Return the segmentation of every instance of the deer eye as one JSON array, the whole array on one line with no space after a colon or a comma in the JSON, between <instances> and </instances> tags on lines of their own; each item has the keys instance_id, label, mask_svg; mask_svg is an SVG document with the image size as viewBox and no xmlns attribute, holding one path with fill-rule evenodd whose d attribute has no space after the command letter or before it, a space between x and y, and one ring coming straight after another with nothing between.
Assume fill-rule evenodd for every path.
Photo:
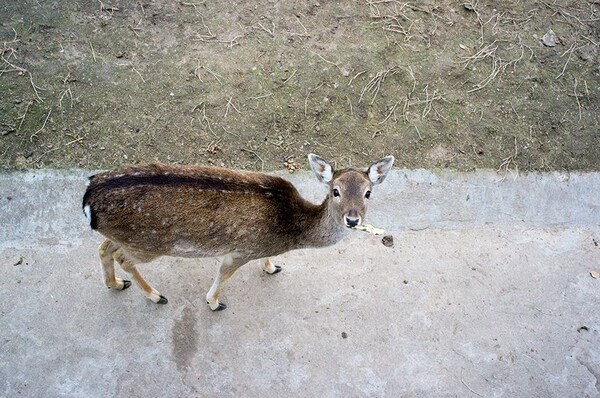
<instances>
[{"instance_id":1,"label":"deer eye","mask_svg":"<svg viewBox=\"0 0 600 398\"><path fill-rule=\"evenodd\" d=\"M371 191L367 191L365 194L365 198L369 199L371 194Z\"/></svg>"},{"instance_id":2,"label":"deer eye","mask_svg":"<svg viewBox=\"0 0 600 398\"><path fill-rule=\"evenodd\" d=\"M334 188L333 191L333 196L335 197L339 197L340 195L339 190L336 188Z\"/></svg>"}]
</instances>

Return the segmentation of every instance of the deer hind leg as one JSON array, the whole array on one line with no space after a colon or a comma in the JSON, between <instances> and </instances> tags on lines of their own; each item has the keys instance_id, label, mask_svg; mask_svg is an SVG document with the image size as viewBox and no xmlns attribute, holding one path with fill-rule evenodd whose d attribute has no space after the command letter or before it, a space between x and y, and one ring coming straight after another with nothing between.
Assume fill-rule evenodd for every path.
<instances>
[{"instance_id":1,"label":"deer hind leg","mask_svg":"<svg viewBox=\"0 0 600 398\"><path fill-rule=\"evenodd\" d=\"M263 270L269 274L272 275L278 273L282 271L282 267L274 265L272 263L268 257L264 261Z\"/></svg>"},{"instance_id":2,"label":"deer hind leg","mask_svg":"<svg viewBox=\"0 0 600 398\"><path fill-rule=\"evenodd\" d=\"M104 278L104 282L107 287L119 290L123 290L131 286L131 282L128 280L124 280L115 276L115 271L113 255L119 248L119 246L107 238L99 247L98 251L101 259L103 274Z\"/></svg>"},{"instance_id":3,"label":"deer hind leg","mask_svg":"<svg viewBox=\"0 0 600 398\"><path fill-rule=\"evenodd\" d=\"M125 272L129 274L145 296L155 303L161 304L165 304L168 302L167 298L161 295L160 293L147 283L137 269L135 264L131 258L125 255L122 249L117 249L113 255L114 259L118 262Z\"/></svg>"},{"instance_id":4,"label":"deer hind leg","mask_svg":"<svg viewBox=\"0 0 600 398\"><path fill-rule=\"evenodd\" d=\"M232 254L228 254L224 258L217 275L206 297L208 306L214 311L219 311L228 307L224 303L219 303L219 294L223 283L233 275L235 271L251 259L244 257L238 257Z\"/></svg>"}]
</instances>

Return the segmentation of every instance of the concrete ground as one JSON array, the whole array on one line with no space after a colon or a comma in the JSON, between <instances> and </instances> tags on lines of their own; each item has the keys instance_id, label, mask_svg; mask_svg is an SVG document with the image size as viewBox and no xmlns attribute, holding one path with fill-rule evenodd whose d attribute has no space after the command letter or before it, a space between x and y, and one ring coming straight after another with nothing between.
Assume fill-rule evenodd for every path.
<instances>
[{"instance_id":1,"label":"concrete ground","mask_svg":"<svg viewBox=\"0 0 600 398\"><path fill-rule=\"evenodd\" d=\"M245 266L226 284L223 299L229 308L213 314L204 301L218 266L217 260L164 258L139 268L145 276L170 302L159 306L144 298L135 286L119 293L104 288L96 249L102 238L90 231L79 208L87 171L0 173L0 396L145 397L160 396L245 397L600 397L600 279L592 278L591 271L600 272L600 174L532 174L501 180L492 172L461 173L397 170L374 190L368 221L394 235L394 248L381 245L381 238L357 231L336 247L292 252L274 259L285 269L275 276L265 275L256 261ZM313 177L302 173L288 176L309 199L319 200L325 193Z\"/></svg>"}]
</instances>

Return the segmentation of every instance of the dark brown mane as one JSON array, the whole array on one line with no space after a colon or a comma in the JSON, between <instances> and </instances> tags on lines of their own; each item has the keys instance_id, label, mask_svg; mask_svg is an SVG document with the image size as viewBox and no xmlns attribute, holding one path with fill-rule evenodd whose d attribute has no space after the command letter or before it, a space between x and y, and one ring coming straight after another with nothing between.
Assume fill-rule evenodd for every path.
<instances>
[{"instance_id":1,"label":"dark brown mane","mask_svg":"<svg viewBox=\"0 0 600 398\"><path fill-rule=\"evenodd\" d=\"M125 170L98 174L90 177L90 183L83 198L82 207L85 207L96 193L118 189L127 189L135 187L152 186L184 187L223 192L240 192L257 194L269 197L282 197L289 196L291 192L295 192L295 188L287 181L279 177L256 173L245 173L246 178L242 179L237 176L231 176L229 170L220 168L200 167L193 168L189 167L176 168L159 165L131 167Z\"/></svg>"}]
</instances>

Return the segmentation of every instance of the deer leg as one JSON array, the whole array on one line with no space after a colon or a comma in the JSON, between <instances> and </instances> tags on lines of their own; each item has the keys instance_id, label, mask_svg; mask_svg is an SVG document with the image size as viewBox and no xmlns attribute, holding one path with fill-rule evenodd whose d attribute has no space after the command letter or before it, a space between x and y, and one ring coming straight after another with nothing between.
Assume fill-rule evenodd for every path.
<instances>
[{"instance_id":1,"label":"deer leg","mask_svg":"<svg viewBox=\"0 0 600 398\"><path fill-rule=\"evenodd\" d=\"M282 268L279 266L273 265L270 260L269 258L266 258L264 262L263 270L269 274L272 275L281 272Z\"/></svg>"},{"instance_id":2,"label":"deer leg","mask_svg":"<svg viewBox=\"0 0 600 398\"><path fill-rule=\"evenodd\" d=\"M119 249L114 252L113 256L118 263L120 264L124 271L131 275L132 279L141 290L144 295L152 301L159 304L165 304L168 302L167 298L161 295L160 293L147 283L137 269L133 261L124 254L122 249Z\"/></svg>"},{"instance_id":3,"label":"deer leg","mask_svg":"<svg viewBox=\"0 0 600 398\"><path fill-rule=\"evenodd\" d=\"M217 275L206 297L208 306L214 311L218 311L227 308L225 304L219 302L219 293L224 282L232 276L235 271L251 259L244 257L237 257L231 254L227 254L224 258Z\"/></svg>"},{"instance_id":4,"label":"deer leg","mask_svg":"<svg viewBox=\"0 0 600 398\"><path fill-rule=\"evenodd\" d=\"M113 288L119 290L123 290L131 286L131 282L128 280L124 280L115 276L115 272L113 254L120 247L116 244L107 238L99 247L98 251L101 259L104 281L105 285L109 288Z\"/></svg>"}]
</instances>

